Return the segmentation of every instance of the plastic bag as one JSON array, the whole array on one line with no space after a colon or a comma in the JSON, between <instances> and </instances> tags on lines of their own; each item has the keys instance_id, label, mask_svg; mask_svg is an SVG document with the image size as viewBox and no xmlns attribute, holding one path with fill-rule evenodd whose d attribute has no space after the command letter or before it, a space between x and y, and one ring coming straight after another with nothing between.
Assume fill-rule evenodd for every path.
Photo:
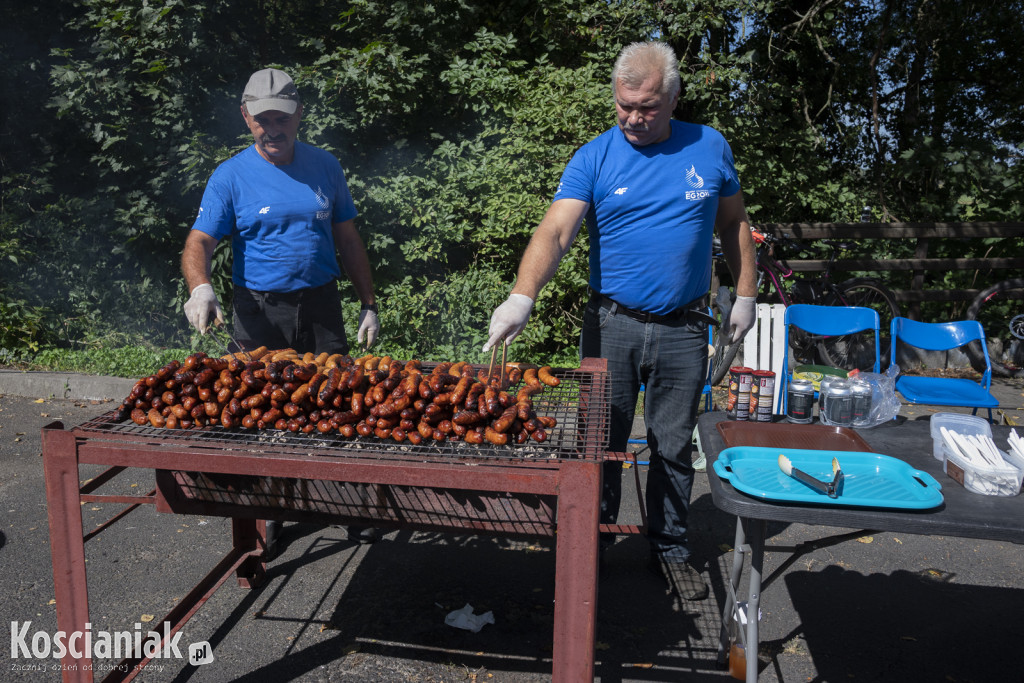
<instances>
[{"instance_id":1,"label":"plastic bag","mask_svg":"<svg viewBox=\"0 0 1024 683\"><path fill-rule=\"evenodd\" d=\"M819 417L822 424L833 426L843 426L859 428L870 428L894 419L899 413L902 404L895 392L895 379L899 372L898 366L891 366L885 374L869 372L858 372L845 381L855 397L857 388L870 387L870 405L852 409L847 416L851 421L846 421L839 415L839 411L834 411L829 408L832 398L829 394L830 387L823 390L820 399ZM856 398L850 398L852 406Z\"/></svg>"}]
</instances>

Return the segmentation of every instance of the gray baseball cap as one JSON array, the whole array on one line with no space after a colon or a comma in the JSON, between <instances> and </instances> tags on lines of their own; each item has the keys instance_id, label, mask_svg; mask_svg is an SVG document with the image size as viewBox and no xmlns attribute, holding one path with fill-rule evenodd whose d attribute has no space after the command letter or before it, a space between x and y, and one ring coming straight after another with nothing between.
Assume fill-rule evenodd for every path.
<instances>
[{"instance_id":1,"label":"gray baseball cap","mask_svg":"<svg viewBox=\"0 0 1024 683\"><path fill-rule=\"evenodd\" d=\"M250 115L254 116L269 110L278 110L291 114L295 112L300 102L300 98L297 89L292 80L286 73L278 69L268 68L253 73L244 89L242 100Z\"/></svg>"}]
</instances>

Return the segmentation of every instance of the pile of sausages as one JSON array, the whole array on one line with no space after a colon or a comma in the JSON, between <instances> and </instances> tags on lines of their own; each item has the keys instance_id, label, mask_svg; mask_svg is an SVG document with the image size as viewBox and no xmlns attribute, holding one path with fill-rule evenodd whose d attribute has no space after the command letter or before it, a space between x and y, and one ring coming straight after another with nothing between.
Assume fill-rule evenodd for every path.
<instances>
[{"instance_id":1,"label":"pile of sausages","mask_svg":"<svg viewBox=\"0 0 1024 683\"><path fill-rule=\"evenodd\" d=\"M216 358L200 352L170 363L151 376L139 379L119 408L117 419L168 429L187 429L219 425L226 428L265 429L309 433L340 433L343 437L370 436L415 444L453 440L500 445L547 440L547 431L556 425L556 418L535 413L532 398L546 387L560 384L550 367L512 363L495 369L491 376L465 362L443 362L426 374L417 360L402 362L388 356L306 355L300 356L290 349L278 351L258 350Z\"/></svg>"}]
</instances>

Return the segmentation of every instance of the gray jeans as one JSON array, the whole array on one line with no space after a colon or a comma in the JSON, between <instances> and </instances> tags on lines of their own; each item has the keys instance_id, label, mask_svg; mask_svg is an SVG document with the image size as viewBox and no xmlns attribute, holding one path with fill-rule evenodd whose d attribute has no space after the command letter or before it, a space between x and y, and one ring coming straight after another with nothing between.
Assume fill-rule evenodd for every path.
<instances>
[{"instance_id":1,"label":"gray jeans","mask_svg":"<svg viewBox=\"0 0 1024 683\"><path fill-rule=\"evenodd\" d=\"M689 315L662 322L642 322L612 311L612 306L593 296L585 308L580 345L580 356L607 358L612 388L611 452L625 451L634 416L640 385L645 385L644 415L650 452L650 464L645 495L648 519L648 537L652 550L679 562L689 559L688 517L694 474L691 462L692 434L707 373L708 328L705 321ZM605 463L601 523L614 523L617 519L621 497L621 463Z\"/></svg>"}]
</instances>

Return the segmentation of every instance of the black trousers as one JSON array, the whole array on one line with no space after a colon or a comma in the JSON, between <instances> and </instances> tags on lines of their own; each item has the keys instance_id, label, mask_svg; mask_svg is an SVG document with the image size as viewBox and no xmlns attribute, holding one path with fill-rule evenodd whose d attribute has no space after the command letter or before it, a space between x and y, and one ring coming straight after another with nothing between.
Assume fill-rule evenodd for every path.
<instances>
[{"instance_id":1,"label":"black trousers","mask_svg":"<svg viewBox=\"0 0 1024 683\"><path fill-rule=\"evenodd\" d=\"M332 281L322 286L285 293L262 292L235 285L233 300L233 323L234 335L239 344L250 349L263 346L273 349L293 348L299 353L311 352L318 354L325 352L347 354L349 350L337 282Z\"/></svg>"}]
</instances>

